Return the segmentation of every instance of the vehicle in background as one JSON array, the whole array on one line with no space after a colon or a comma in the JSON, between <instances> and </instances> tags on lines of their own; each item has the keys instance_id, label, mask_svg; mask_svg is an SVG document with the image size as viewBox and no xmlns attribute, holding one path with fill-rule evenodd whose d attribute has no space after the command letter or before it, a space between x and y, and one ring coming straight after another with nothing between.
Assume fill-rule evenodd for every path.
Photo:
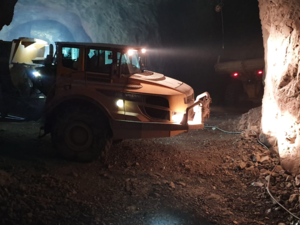
<instances>
[{"instance_id":1,"label":"vehicle in background","mask_svg":"<svg viewBox=\"0 0 300 225\"><path fill-rule=\"evenodd\" d=\"M0 109L2 121L23 120L21 121L37 120L42 117L44 122L43 127L44 135L51 133L53 142L59 154L67 159L81 161L91 161L99 157L102 151L109 149L113 139L151 138L158 137L170 137L194 129L204 129L204 119L208 117L210 112L209 105L211 101L209 94L205 92L195 98L193 89L187 84L155 72L148 71L143 68L143 56L146 52L145 48L106 44L57 42L55 55L53 52L53 46L44 41L30 38L21 38L10 42L0 42L1 57L0 62ZM46 49L49 49L49 54L44 58Z\"/></svg>"},{"instance_id":2,"label":"vehicle in background","mask_svg":"<svg viewBox=\"0 0 300 225\"><path fill-rule=\"evenodd\" d=\"M223 81L222 83L226 85L224 92L224 101L227 106L233 106L243 102L250 101L255 104L260 104L262 100L263 92L264 69L265 65L264 63L264 59L250 59L252 60L234 61L227 62L221 63L216 63L215 68L216 73L220 75Z\"/></svg>"}]
</instances>

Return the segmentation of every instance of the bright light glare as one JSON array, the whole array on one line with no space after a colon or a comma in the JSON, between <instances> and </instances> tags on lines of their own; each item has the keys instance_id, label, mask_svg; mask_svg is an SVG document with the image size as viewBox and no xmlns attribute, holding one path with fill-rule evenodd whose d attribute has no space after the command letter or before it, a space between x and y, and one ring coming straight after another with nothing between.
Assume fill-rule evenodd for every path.
<instances>
[{"instance_id":1,"label":"bright light glare","mask_svg":"<svg viewBox=\"0 0 300 225\"><path fill-rule=\"evenodd\" d=\"M36 48L34 44L32 44L28 46L25 48L27 51L32 51L36 50Z\"/></svg>"},{"instance_id":2,"label":"bright light glare","mask_svg":"<svg viewBox=\"0 0 300 225\"><path fill-rule=\"evenodd\" d=\"M184 114L182 113L177 113L173 115L172 116L172 121L176 123L181 123L183 119Z\"/></svg>"},{"instance_id":3,"label":"bright light glare","mask_svg":"<svg viewBox=\"0 0 300 225\"><path fill-rule=\"evenodd\" d=\"M147 50L143 48L141 51L143 54L147 52Z\"/></svg>"},{"instance_id":4,"label":"bright light glare","mask_svg":"<svg viewBox=\"0 0 300 225\"><path fill-rule=\"evenodd\" d=\"M121 108L124 106L124 101L122 100L118 100L116 103L117 106Z\"/></svg>"},{"instance_id":5,"label":"bright light glare","mask_svg":"<svg viewBox=\"0 0 300 225\"><path fill-rule=\"evenodd\" d=\"M263 74L263 71L261 70L257 72L260 76L261 75Z\"/></svg>"},{"instance_id":6,"label":"bright light glare","mask_svg":"<svg viewBox=\"0 0 300 225\"><path fill-rule=\"evenodd\" d=\"M233 76L236 77L240 74L238 73L234 73Z\"/></svg>"},{"instance_id":7,"label":"bright light glare","mask_svg":"<svg viewBox=\"0 0 300 225\"><path fill-rule=\"evenodd\" d=\"M129 50L128 51L128 55L131 56L133 55L136 50L132 49L131 49Z\"/></svg>"},{"instance_id":8,"label":"bright light glare","mask_svg":"<svg viewBox=\"0 0 300 225\"><path fill-rule=\"evenodd\" d=\"M37 78L37 77L41 77L41 75L38 71L34 71L32 74Z\"/></svg>"},{"instance_id":9,"label":"bright light glare","mask_svg":"<svg viewBox=\"0 0 300 225\"><path fill-rule=\"evenodd\" d=\"M188 124L191 125L201 124L202 122L202 110L201 110L202 108L198 105L196 105L193 109L195 113L193 121L188 121Z\"/></svg>"}]
</instances>

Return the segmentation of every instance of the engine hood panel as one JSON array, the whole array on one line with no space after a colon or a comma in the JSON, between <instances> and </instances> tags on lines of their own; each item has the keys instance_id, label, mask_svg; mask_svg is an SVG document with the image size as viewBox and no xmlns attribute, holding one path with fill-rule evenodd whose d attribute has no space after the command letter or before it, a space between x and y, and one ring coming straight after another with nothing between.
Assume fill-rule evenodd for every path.
<instances>
[{"instance_id":1,"label":"engine hood panel","mask_svg":"<svg viewBox=\"0 0 300 225\"><path fill-rule=\"evenodd\" d=\"M152 72L151 73L147 72L146 73L140 74L135 74L129 77L129 79L133 80L137 80L141 82L142 84L144 80L144 82L156 84L174 89L176 89L182 85L184 83L182 82L177 80L163 75L163 74Z\"/></svg>"}]
</instances>

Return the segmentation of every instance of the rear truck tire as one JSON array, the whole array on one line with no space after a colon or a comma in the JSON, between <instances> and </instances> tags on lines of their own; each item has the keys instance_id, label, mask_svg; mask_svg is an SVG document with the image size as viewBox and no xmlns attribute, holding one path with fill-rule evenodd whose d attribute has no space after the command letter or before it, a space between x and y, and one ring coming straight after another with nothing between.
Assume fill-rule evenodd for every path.
<instances>
[{"instance_id":1,"label":"rear truck tire","mask_svg":"<svg viewBox=\"0 0 300 225\"><path fill-rule=\"evenodd\" d=\"M83 162L90 162L99 158L102 153L107 153L111 146L112 142L112 133L110 128L108 119L100 112L92 108L71 107L60 113L56 117L51 134L53 143L56 148L58 154L67 160Z\"/></svg>"},{"instance_id":2,"label":"rear truck tire","mask_svg":"<svg viewBox=\"0 0 300 225\"><path fill-rule=\"evenodd\" d=\"M228 106L235 106L239 104L240 102L240 98L242 94L243 96L243 88L242 84L236 83L231 83L226 87L225 94L225 105Z\"/></svg>"}]
</instances>

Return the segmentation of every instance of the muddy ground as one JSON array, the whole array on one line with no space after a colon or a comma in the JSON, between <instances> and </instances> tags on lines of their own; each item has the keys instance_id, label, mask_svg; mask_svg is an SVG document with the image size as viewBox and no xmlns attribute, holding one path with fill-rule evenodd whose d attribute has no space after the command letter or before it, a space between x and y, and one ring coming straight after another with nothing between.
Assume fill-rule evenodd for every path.
<instances>
[{"instance_id":1,"label":"muddy ground","mask_svg":"<svg viewBox=\"0 0 300 225\"><path fill-rule=\"evenodd\" d=\"M253 185L261 176L260 171L266 167L278 164L278 160L273 156L263 162L251 160L249 156L256 152L268 155L267 151L253 137L248 138L240 135L223 133L217 130L208 129L186 133L172 138L141 140L126 140L113 146L109 153L104 157L92 163L86 164L66 161L57 157L51 143L50 137L38 139L40 123L35 122L29 123L0 123L0 224L143 224L147 225L180 224L204 224L277 224L281 222L290 224L292 220L287 213L274 204L263 187ZM242 111L230 111L219 108L213 108L211 118L207 123L211 125L218 125L223 128L234 129Z\"/></svg>"}]
</instances>

